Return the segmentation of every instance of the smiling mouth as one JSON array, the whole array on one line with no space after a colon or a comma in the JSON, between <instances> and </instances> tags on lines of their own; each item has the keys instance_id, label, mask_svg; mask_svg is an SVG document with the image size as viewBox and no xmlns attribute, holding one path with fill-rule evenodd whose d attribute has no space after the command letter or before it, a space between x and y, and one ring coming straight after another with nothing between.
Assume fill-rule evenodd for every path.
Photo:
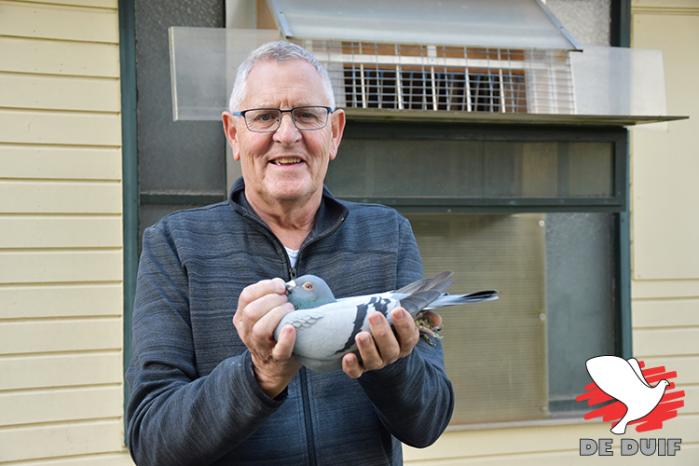
<instances>
[{"instance_id":1,"label":"smiling mouth","mask_svg":"<svg viewBox=\"0 0 699 466\"><path fill-rule=\"evenodd\" d=\"M288 166L295 165L303 163L303 160L297 157L280 157L269 162L278 166Z\"/></svg>"}]
</instances>

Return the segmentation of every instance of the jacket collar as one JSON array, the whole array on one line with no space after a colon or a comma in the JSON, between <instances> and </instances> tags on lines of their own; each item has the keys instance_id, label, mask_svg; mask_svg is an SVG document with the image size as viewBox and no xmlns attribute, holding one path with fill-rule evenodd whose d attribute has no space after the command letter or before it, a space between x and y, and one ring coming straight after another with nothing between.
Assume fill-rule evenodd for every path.
<instances>
[{"instance_id":1,"label":"jacket collar","mask_svg":"<svg viewBox=\"0 0 699 466\"><path fill-rule=\"evenodd\" d=\"M318 237L328 233L339 226L347 216L348 210L344 205L335 198L325 185L323 187L323 193L320 205L315 217L314 226L309 236L304 242L304 244ZM259 224L265 227L267 231L272 232L269 228L253 209L248 202L244 193L245 184L244 179L241 177L234 182L228 199L231 206L234 210L244 217L253 219Z\"/></svg>"}]
</instances>

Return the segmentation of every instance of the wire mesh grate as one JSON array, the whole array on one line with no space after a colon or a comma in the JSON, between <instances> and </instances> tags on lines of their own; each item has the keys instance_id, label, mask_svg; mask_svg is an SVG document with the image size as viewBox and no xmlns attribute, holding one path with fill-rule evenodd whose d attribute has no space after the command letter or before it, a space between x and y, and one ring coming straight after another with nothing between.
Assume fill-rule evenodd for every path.
<instances>
[{"instance_id":1,"label":"wire mesh grate","mask_svg":"<svg viewBox=\"0 0 699 466\"><path fill-rule=\"evenodd\" d=\"M575 107L570 63L566 52L541 50L502 49L444 46L308 40L300 40L300 44L312 51L328 69L339 106L351 108L372 108L435 111L550 113L574 113Z\"/></svg>"}]
</instances>

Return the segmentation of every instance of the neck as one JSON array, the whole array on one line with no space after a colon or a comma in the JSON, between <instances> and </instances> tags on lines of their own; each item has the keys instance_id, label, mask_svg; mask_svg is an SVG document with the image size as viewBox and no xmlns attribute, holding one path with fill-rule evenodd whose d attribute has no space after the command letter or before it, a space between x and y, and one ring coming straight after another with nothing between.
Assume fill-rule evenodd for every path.
<instances>
[{"instance_id":1,"label":"neck","mask_svg":"<svg viewBox=\"0 0 699 466\"><path fill-rule=\"evenodd\" d=\"M246 187L245 191L246 199L252 208L265 223L284 246L293 249L299 249L304 240L312 230L316 214L319 208L322 197L322 191L313 194L310 199L300 202L296 201L282 202L266 202Z\"/></svg>"}]
</instances>

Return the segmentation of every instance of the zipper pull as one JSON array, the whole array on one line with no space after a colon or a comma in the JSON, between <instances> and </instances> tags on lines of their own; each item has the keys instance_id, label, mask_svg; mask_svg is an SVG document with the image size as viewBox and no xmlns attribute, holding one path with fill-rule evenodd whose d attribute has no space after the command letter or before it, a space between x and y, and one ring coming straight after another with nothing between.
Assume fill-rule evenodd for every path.
<instances>
[{"instance_id":1,"label":"zipper pull","mask_svg":"<svg viewBox=\"0 0 699 466\"><path fill-rule=\"evenodd\" d=\"M290 279L293 280L296 278L296 271L294 267L290 267L289 271Z\"/></svg>"}]
</instances>

